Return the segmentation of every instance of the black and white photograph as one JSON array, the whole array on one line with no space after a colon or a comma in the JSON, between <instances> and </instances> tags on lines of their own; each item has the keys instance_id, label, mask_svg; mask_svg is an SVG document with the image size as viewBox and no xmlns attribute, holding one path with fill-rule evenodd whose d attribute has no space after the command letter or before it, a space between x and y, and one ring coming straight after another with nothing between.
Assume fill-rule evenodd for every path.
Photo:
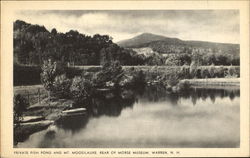
<instances>
[{"instance_id":1,"label":"black and white photograph","mask_svg":"<svg viewBox=\"0 0 250 158\"><path fill-rule=\"evenodd\" d=\"M13 23L13 45L14 83L13 110L14 148L20 148L238 148L240 144L240 75L239 10L69 10L22 10L17 12L17 18Z\"/></svg>"},{"instance_id":2,"label":"black and white photograph","mask_svg":"<svg viewBox=\"0 0 250 158\"><path fill-rule=\"evenodd\" d=\"M87 1L1 1L1 55L0 61L1 67L0 146L0 157L9 158L34 158L72 157L76 158L141 157L249 157L250 138L249 109L250 105L249 92L250 59L249 46L250 39L249 7L250 1L212 1L208 0L190 1L115 1L111 0L99 1Z\"/></svg>"}]
</instances>

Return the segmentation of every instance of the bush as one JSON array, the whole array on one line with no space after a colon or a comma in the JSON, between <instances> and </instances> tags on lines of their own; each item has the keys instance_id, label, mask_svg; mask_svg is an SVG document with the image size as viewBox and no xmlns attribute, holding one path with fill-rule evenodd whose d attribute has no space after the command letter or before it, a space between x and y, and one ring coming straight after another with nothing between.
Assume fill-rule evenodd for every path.
<instances>
[{"instance_id":1,"label":"bush","mask_svg":"<svg viewBox=\"0 0 250 158\"><path fill-rule=\"evenodd\" d=\"M211 78L214 78L215 76L215 68L212 64L209 68L209 74Z\"/></svg>"},{"instance_id":2,"label":"bush","mask_svg":"<svg viewBox=\"0 0 250 158\"><path fill-rule=\"evenodd\" d=\"M186 79L190 78L190 72L189 68L190 70L189 66L184 65L184 66L181 67L180 72L180 78L182 79Z\"/></svg>"},{"instance_id":3,"label":"bush","mask_svg":"<svg viewBox=\"0 0 250 158\"><path fill-rule=\"evenodd\" d=\"M123 75L123 72L122 67L118 61L114 61L116 62L106 63L105 63L102 67L101 71L97 73L93 76L94 85L100 87L101 87L105 86L107 82L111 82L115 84L115 85L119 85L118 84L121 79Z\"/></svg>"},{"instance_id":4,"label":"bush","mask_svg":"<svg viewBox=\"0 0 250 158\"><path fill-rule=\"evenodd\" d=\"M131 69L125 72L125 76L124 74L119 83L120 86L133 86L144 85L146 83L145 79L145 75L142 70L136 70L132 67Z\"/></svg>"},{"instance_id":5,"label":"bush","mask_svg":"<svg viewBox=\"0 0 250 158\"><path fill-rule=\"evenodd\" d=\"M240 67L235 67L235 74L238 76L236 77L240 77Z\"/></svg>"},{"instance_id":6,"label":"bush","mask_svg":"<svg viewBox=\"0 0 250 158\"><path fill-rule=\"evenodd\" d=\"M223 78L224 76L224 69L221 65L219 68L215 69L215 73L214 76L218 78Z\"/></svg>"},{"instance_id":7,"label":"bush","mask_svg":"<svg viewBox=\"0 0 250 158\"><path fill-rule=\"evenodd\" d=\"M205 69L201 69L201 77L204 78L210 78L210 74L208 70L209 69L203 68Z\"/></svg>"},{"instance_id":8,"label":"bush","mask_svg":"<svg viewBox=\"0 0 250 158\"><path fill-rule=\"evenodd\" d=\"M25 98L19 94L18 94L14 96L14 111L13 115L14 113L13 119L14 117L14 123L19 123L22 119L23 112L25 111L29 104L27 100L25 99L27 98Z\"/></svg>"},{"instance_id":9,"label":"bush","mask_svg":"<svg viewBox=\"0 0 250 158\"><path fill-rule=\"evenodd\" d=\"M180 75L180 73L181 75L180 70L176 69L168 69L165 73L165 82L167 85L172 87L178 84L180 79L181 79Z\"/></svg>"},{"instance_id":10,"label":"bush","mask_svg":"<svg viewBox=\"0 0 250 158\"><path fill-rule=\"evenodd\" d=\"M184 91L190 90L190 86L191 87L189 83L190 82L185 81L183 82L178 83L179 90Z\"/></svg>"},{"instance_id":11,"label":"bush","mask_svg":"<svg viewBox=\"0 0 250 158\"><path fill-rule=\"evenodd\" d=\"M173 55L169 57L168 57L165 62L165 65L170 66L177 66L181 65L181 60L177 57L179 56Z\"/></svg>"},{"instance_id":12,"label":"bush","mask_svg":"<svg viewBox=\"0 0 250 158\"><path fill-rule=\"evenodd\" d=\"M72 83L70 87L70 91L72 96L75 101L76 104L79 105L86 103L88 103L88 101L92 93L92 87L93 87L91 82L90 81L79 76L75 76L77 77L74 77Z\"/></svg>"},{"instance_id":13,"label":"bush","mask_svg":"<svg viewBox=\"0 0 250 158\"><path fill-rule=\"evenodd\" d=\"M226 76L224 77L231 77L235 78L236 77L240 77L240 73L239 70L241 69L237 69L234 67L230 66L228 69L227 73L226 71Z\"/></svg>"},{"instance_id":14,"label":"bush","mask_svg":"<svg viewBox=\"0 0 250 158\"><path fill-rule=\"evenodd\" d=\"M54 81L53 84L52 94L50 94L54 96L52 97L61 98L69 98L70 96L70 92L71 80L67 78L65 74L61 74L63 75L56 76Z\"/></svg>"}]
</instances>

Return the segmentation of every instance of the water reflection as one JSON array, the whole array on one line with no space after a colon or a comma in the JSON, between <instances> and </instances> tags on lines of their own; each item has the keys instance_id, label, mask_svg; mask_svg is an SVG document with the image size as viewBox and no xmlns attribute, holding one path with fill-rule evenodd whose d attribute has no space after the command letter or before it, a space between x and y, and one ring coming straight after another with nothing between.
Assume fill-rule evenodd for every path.
<instances>
[{"instance_id":1,"label":"water reflection","mask_svg":"<svg viewBox=\"0 0 250 158\"><path fill-rule=\"evenodd\" d=\"M205 101L209 98L213 103L217 100L215 99L219 97L222 99L228 97L233 101L235 97L240 97L240 89L237 87L232 87L229 89L225 89L225 87L217 87L216 89L212 88L202 88L196 87L181 91L182 92L176 93L169 93L164 87L160 86L149 86L151 87L146 87L145 93L141 94L143 95L138 95L142 98L139 99L142 99L148 102L152 102L167 101L171 102L172 105L177 105L180 98L191 99L194 106L196 104L197 100L201 99Z\"/></svg>"},{"instance_id":2,"label":"water reflection","mask_svg":"<svg viewBox=\"0 0 250 158\"><path fill-rule=\"evenodd\" d=\"M138 89L121 89L114 92L101 93L92 98L92 104L88 107L88 111L87 115L80 116L69 118L65 118L57 121L54 129L40 132L32 135L26 142L18 144L18 147L69 147L73 148L94 147L238 147L239 143L239 104L240 90L236 88L224 89L226 88L206 89L197 87L178 93L169 93L164 87L158 86L151 86L149 87L142 87Z\"/></svg>"},{"instance_id":3,"label":"water reflection","mask_svg":"<svg viewBox=\"0 0 250 158\"><path fill-rule=\"evenodd\" d=\"M136 98L133 91L129 90L124 90L121 94L117 93L116 92L112 98L105 98L105 95L97 97L94 97L92 100L92 104L89 109L90 109L91 114L96 117L99 116L105 115L110 116L119 116L121 113L122 109L128 107L132 107L136 100Z\"/></svg>"},{"instance_id":4,"label":"water reflection","mask_svg":"<svg viewBox=\"0 0 250 158\"><path fill-rule=\"evenodd\" d=\"M66 130L64 131L69 131L73 133L77 133L78 131L86 126L89 120L89 119L88 115L80 115L76 116L66 117L61 118L58 120L56 122L57 127Z\"/></svg>"}]
</instances>

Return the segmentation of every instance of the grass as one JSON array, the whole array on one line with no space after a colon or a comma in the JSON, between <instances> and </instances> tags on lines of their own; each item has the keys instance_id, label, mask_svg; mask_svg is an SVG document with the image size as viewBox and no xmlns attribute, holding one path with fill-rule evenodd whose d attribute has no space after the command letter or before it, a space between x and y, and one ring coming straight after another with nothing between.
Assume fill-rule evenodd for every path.
<instances>
[{"instance_id":1,"label":"grass","mask_svg":"<svg viewBox=\"0 0 250 158\"><path fill-rule=\"evenodd\" d=\"M71 100L61 99L53 101L52 101L48 99L44 99L40 104L35 104L29 107L27 111L25 112L24 113L25 116L42 116L46 118L44 119L55 120L59 117L59 116L61 112L62 111L71 105L74 102Z\"/></svg>"},{"instance_id":2,"label":"grass","mask_svg":"<svg viewBox=\"0 0 250 158\"><path fill-rule=\"evenodd\" d=\"M15 86L14 89L14 95L19 94L26 98L30 104L31 105L32 105L39 102L39 93L40 95L40 101L47 97L47 93L43 86L41 85L33 85L31 86Z\"/></svg>"},{"instance_id":3,"label":"grass","mask_svg":"<svg viewBox=\"0 0 250 158\"><path fill-rule=\"evenodd\" d=\"M240 78L209 78L207 79L185 79L180 81L182 82L186 82L191 85L196 86L211 86L209 85L214 86L239 86L240 84Z\"/></svg>"}]
</instances>

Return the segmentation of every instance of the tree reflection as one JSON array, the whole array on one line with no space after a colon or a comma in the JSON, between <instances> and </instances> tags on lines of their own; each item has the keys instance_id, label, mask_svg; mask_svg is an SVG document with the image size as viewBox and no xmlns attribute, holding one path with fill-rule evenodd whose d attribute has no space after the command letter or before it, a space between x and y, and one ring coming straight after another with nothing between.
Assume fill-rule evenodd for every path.
<instances>
[{"instance_id":1,"label":"tree reflection","mask_svg":"<svg viewBox=\"0 0 250 158\"><path fill-rule=\"evenodd\" d=\"M77 133L78 131L86 126L88 122L89 118L87 114L82 114L82 115L66 117L62 117L58 120L56 122L57 127L61 128L67 131L69 131L73 133Z\"/></svg>"},{"instance_id":2,"label":"tree reflection","mask_svg":"<svg viewBox=\"0 0 250 158\"><path fill-rule=\"evenodd\" d=\"M121 114L122 109L128 107L132 107L137 100L136 97L135 92L131 90L124 89L119 92L113 92L113 97L111 98L107 98L105 95L105 94L93 97L92 100L92 104L89 108L89 112L94 116L96 117L104 115L117 117L118 116Z\"/></svg>"},{"instance_id":3,"label":"tree reflection","mask_svg":"<svg viewBox=\"0 0 250 158\"><path fill-rule=\"evenodd\" d=\"M214 103L218 97L220 98L229 97L232 101L235 97L240 96L240 89L213 89L195 88L191 88L187 90L181 91L177 93L171 93L167 91L165 87L161 86L147 86L139 89L121 89L113 91L103 92L99 94L92 97L91 104L87 106L87 111L86 115L76 117L68 118L64 118L58 121L57 122L57 126L66 130L69 130L73 132L77 132L81 129L85 127L90 117L98 117L103 116L116 117L120 116L123 109L129 107L131 109L138 100L143 100L147 102L155 102L166 101L170 103L170 105L177 106L180 99L190 99L194 107L199 99L205 100L210 99Z\"/></svg>"},{"instance_id":4,"label":"tree reflection","mask_svg":"<svg viewBox=\"0 0 250 158\"><path fill-rule=\"evenodd\" d=\"M232 101L236 96L239 97L240 95L240 90L238 89L211 89L197 88L193 88L189 90L189 95L192 101L193 105L195 105L198 99L206 100L209 97L213 104L216 100L216 98L220 97L222 99L226 97L229 97Z\"/></svg>"}]
</instances>

